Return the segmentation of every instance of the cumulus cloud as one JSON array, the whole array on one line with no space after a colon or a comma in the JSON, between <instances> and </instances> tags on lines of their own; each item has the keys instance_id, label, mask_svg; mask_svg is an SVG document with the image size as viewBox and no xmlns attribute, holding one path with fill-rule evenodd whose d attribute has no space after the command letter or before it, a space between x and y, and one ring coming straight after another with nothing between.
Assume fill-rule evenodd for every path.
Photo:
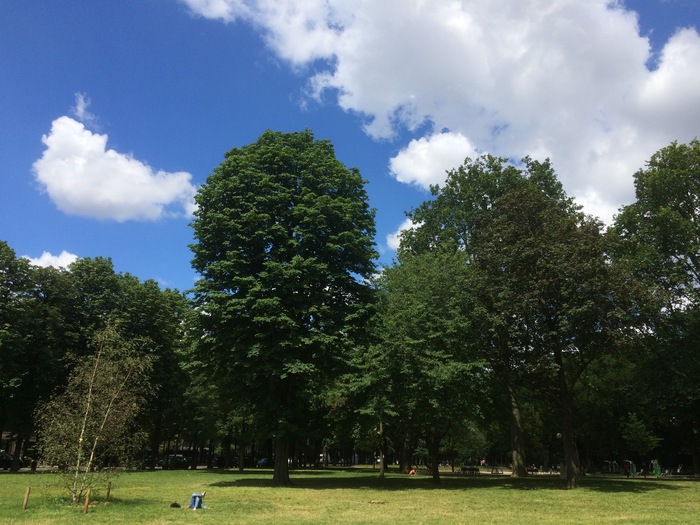
<instances>
[{"instance_id":1,"label":"cumulus cloud","mask_svg":"<svg viewBox=\"0 0 700 525\"><path fill-rule=\"evenodd\" d=\"M466 137L458 133L443 132L411 141L406 148L390 159L389 165L391 173L398 181L415 185L427 189L432 185L443 183L446 177L446 172L462 164L467 156L474 157L476 153Z\"/></svg>"},{"instance_id":2,"label":"cumulus cloud","mask_svg":"<svg viewBox=\"0 0 700 525\"><path fill-rule=\"evenodd\" d=\"M107 148L108 135L90 132L82 123L64 115L53 122L50 133L41 138L46 147L42 157L33 164L35 177L58 208L66 214L103 219L109 219L121 222L129 220L155 220L165 216L191 214L194 209L193 199L196 189L191 183L191 175L186 172L173 172L157 171L132 156Z\"/></svg>"},{"instance_id":3,"label":"cumulus cloud","mask_svg":"<svg viewBox=\"0 0 700 525\"><path fill-rule=\"evenodd\" d=\"M27 259L31 262L30 263L36 266L45 267L66 268L78 259L77 255L68 252L64 250L58 255L52 255L50 252L44 251L40 257L34 258L27 256L23 257Z\"/></svg>"},{"instance_id":4,"label":"cumulus cloud","mask_svg":"<svg viewBox=\"0 0 700 525\"><path fill-rule=\"evenodd\" d=\"M488 0L383 0L379 2L351 2L334 0L183 0L199 15L229 22L239 19L258 27L272 51L299 71L307 72L310 91L318 97L329 93L343 109L364 116L366 133L378 139L397 139L402 131L426 130L426 136L410 143L391 161L390 170L404 182L420 185L443 176L442 162L423 159L424 166L441 170L434 177L409 172L401 161L424 153L442 155L440 129L465 139L464 157L474 149L512 158L550 158L568 193L580 199L587 211L609 221L617 207L634 200L632 176L654 152L673 140L688 141L695 137L700 116L700 40L695 28L681 28L655 55L647 37L641 34L636 14L618 0L513 0L505 3Z\"/></svg>"}]
</instances>

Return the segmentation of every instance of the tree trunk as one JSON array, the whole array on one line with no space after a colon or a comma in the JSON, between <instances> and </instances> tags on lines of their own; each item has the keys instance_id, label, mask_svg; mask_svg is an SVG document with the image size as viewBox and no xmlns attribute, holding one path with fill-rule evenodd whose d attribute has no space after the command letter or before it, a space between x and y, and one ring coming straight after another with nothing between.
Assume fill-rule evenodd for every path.
<instances>
[{"instance_id":1,"label":"tree trunk","mask_svg":"<svg viewBox=\"0 0 700 525\"><path fill-rule=\"evenodd\" d=\"M441 484L439 468L440 464L439 444L439 440L435 440L431 445L429 451L431 459L432 473L432 480L434 484Z\"/></svg>"},{"instance_id":2,"label":"tree trunk","mask_svg":"<svg viewBox=\"0 0 700 525\"><path fill-rule=\"evenodd\" d=\"M147 469L151 471L155 471L158 461L159 453L159 448L161 440L161 423L160 418L155 424L151 431L150 436L151 463Z\"/></svg>"},{"instance_id":3,"label":"tree trunk","mask_svg":"<svg viewBox=\"0 0 700 525\"><path fill-rule=\"evenodd\" d=\"M245 467L245 448L242 442L238 447L239 468L239 472L243 472Z\"/></svg>"},{"instance_id":4,"label":"tree trunk","mask_svg":"<svg viewBox=\"0 0 700 525\"><path fill-rule=\"evenodd\" d=\"M288 457L289 447L289 441L286 439L279 438L275 440L274 448L275 450L274 464L273 485L276 486L290 486L291 484L289 473Z\"/></svg>"},{"instance_id":5,"label":"tree trunk","mask_svg":"<svg viewBox=\"0 0 700 525\"><path fill-rule=\"evenodd\" d=\"M440 463L440 446L444 435L434 428L431 428L424 433L425 444L429 455L432 472L432 480L434 484L441 484L439 469Z\"/></svg>"},{"instance_id":6,"label":"tree trunk","mask_svg":"<svg viewBox=\"0 0 700 525\"><path fill-rule=\"evenodd\" d=\"M384 447L383 424L382 420L380 417L379 426L379 461L380 467L379 478L384 478L385 474L384 469L385 469L384 460L385 449Z\"/></svg>"},{"instance_id":7,"label":"tree trunk","mask_svg":"<svg viewBox=\"0 0 700 525\"><path fill-rule=\"evenodd\" d=\"M406 473L411 469L412 465L412 459L410 443L410 439L409 435L405 435L402 441L400 456L400 463L399 467L401 472Z\"/></svg>"},{"instance_id":8,"label":"tree trunk","mask_svg":"<svg viewBox=\"0 0 700 525\"><path fill-rule=\"evenodd\" d=\"M691 453L693 468L694 477L700 477L700 432L694 431L694 437L692 442Z\"/></svg>"},{"instance_id":9,"label":"tree trunk","mask_svg":"<svg viewBox=\"0 0 700 525\"><path fill-rule=\"evenodd\" d=\"M578 453L575 442L573 426L573 421L570 404L567 402L562 402L562 442L564 453L564 458L565 478L566 488L570 489L578 487L578 469L579 471Z\"/></svg>"},{"instance_id":10,"label":"tree trunk","mask_svg":"<svg viewBox=\"0 0 700 525\"><path fill-rule=\"evenodd\" d=\"M575 443L574 430L573 405L567 384L564 368L560 358L556 361L559 366L558 374L559 388L559 402L561 407L562 443L564 454L565 484L567 489L577 488L579 467L578 451Z\"/></svg>"},{"instance_id":11,"label":"tree trunk","mask_svg":"<svg viewBox=\"0 0 700 525\"><path fill-rule=\"evenodd\" d=\"M519 477L523 477L527 476L527 469L524 448L524 443L522 421L519 402L512 385L508 385L508 398L510 410L510 433L512 457L512 476Z\"/></svg>"}]
</instances>

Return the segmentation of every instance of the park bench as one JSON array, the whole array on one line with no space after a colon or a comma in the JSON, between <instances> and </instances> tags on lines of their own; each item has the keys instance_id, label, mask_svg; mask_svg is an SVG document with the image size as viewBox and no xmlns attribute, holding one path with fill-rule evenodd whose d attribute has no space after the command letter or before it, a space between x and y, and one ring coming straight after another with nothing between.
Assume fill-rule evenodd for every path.
<instances>
[{"instance_id":1,"label":"park bench","mask_svg":"<svg viewBox=\"0 0 700 525\"><path fill-rule=\"evenodd\" d=\"M480 474L480 470L478 466L462 466L461 469L462 474L471 475L476 475Z\"/></svg>"}]
</instances>

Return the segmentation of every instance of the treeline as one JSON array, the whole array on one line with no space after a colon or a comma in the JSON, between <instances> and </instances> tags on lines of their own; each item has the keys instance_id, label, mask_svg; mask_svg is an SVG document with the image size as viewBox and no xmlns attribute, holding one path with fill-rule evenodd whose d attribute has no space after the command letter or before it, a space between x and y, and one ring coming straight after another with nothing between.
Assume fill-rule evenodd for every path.
<instances>
[{"instance_id":1,"label":"treeline","mask_svg":"<svg viewBox=\"0 0 700 525\"><path fill-rule=\"evenodd\" d=\"M94 364L103 340L144 364L133 377L149 388L120 390L138 405L122 423L121 439L95 451L126 463L185 445L203 457L217 453L225 465L246 465L248 455L273 458L275 483L289 483L289 465L381 457L394 459L404 469L420 458L429 464L487 461L511 464L515 475L526 475L528 466L562 465L570 488L584 470L598 470L604 460L634 459L641 465L656 457L669 466L691 462L696 474L700 466L700 141L670 145L656 153L635 175L636 202L622 209L609 229L585 213L565 193L550 164L526 158L516 164L490 156L464 161L424 204L408 213L415 226L404 232L394 265L377 271L373 216L360 174L337 161L331 144L305 132L288 134L265 132L255 144L231 150L198 192L193 266L202 276L189 296L115 271L109 259L79 259L66 270L34 267L0 242L0 429L9 433L23 456L48 424L42 413L54 412L62 394L88 384L91 376L80 363Z\"/></svg>"},{"instance_id":2,"label":"treeline","mask_svg":"<svg viewBox=\"0 0 700 525\"><path fill-rule=\"evenodd\" d=\"M188 421L181 416L191 408L185 394L190 380L184 367L186 348L185 325L190 309L185 297L177 291L162 290L153 279L142 282L133 275L115 273L111 260L106 258L79 259L67 269L32 266L26 259L18 258L7 242L0 242L0 350L2 357L0 372L0 430L9 432L16 450L15 461L22 456L36 458L35 441L40 407L65 391L72 372L93 359L96 351L95 340L109 327L114 327L123 339L148 341L140 347L140 360L151 364L149 374L144 379L151 386L148 401L139 411L137 438L144 431L156 451L163 438L181 434Z\"/></svg>"}]
</instances>

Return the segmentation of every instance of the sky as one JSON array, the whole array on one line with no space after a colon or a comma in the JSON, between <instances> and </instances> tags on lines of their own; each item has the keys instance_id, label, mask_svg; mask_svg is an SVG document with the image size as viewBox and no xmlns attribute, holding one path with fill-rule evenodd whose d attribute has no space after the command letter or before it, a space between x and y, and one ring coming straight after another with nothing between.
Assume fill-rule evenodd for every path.
<instances>
[{"instance_id":1,"label":"sky","mask_svg":"<svg viewBox=\"0 0 700 525\"><path fill-rule=\"evenodd\" d=\"M700 1L694 0L229 0L0 0L0 240L37 265L65 266L78 257L111 257L116 271L158 281L162 287L190 290L198 277L191 267L193 195L230 149L254 142L265 129L288 132L310 128L317 139L330 139L341 162L362 172L376 217L379 264L392 264L399 230L408 226L405 213L430 198L429 185L444 183L447 171L486 152L518 161L525 156L551 161L566 191L591 214L610 224L621 206L634 202L633 176L655 152L674 141L685 143L700 135Z\"/></svg>"}]
</instances>

